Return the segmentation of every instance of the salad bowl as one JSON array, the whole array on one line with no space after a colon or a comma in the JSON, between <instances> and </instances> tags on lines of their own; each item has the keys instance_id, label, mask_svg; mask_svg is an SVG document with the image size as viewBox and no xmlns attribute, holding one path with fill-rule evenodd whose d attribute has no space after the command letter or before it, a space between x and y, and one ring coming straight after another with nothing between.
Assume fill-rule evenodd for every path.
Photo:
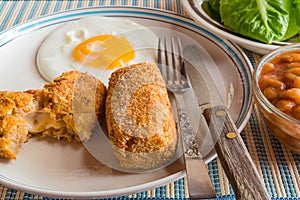
<instances>
[{"instance_id":1,"label":"salad bowl","mask_svg":"<svg viewBox=\"0 0 300 200\"><path fill-rule=\"evenodd\" d=\"M249 27L245 27L246 23L240 24L233 19L235 18L239 18L250 23L253 23L250 28L261 26L262 22L258 20L255 23L255 16L259 11L249 12L249 16L244 16L248 14L243 11L242 16L233 15L228 19L220 19L220 14L208 7L212 7L209 3L213 5L221 2L218 0L210 0L206 1L200 0L187 0L182 2L185 10L195 22L202 27L222 38L230 40L244 48L260 54L266 54L284 45L292 43L300 42L300 19L297 23L298 17L296 16L291 16L288 18L295 19L288 22L292 25L282 26L289 23L286 22L288 16L286 16L280 13L281 6L275 7L278 11L276 16L279 20L275 21L271 21L270 17L265 16L268 25L259 29L254 31L254 33L246 35L241 33L245 33ZM233 6L234 10L238 10L239 5L234 5L237 1L222 0L222 3L226 4L227 7ZM300 13L300 2L295 2L294 9L296 10L290 10L290 15ZM253 5L257 3L257 1L251 2L254 0L247 0L245 1L240 1L243 7L250 3ZM260 34L262 32L272 27L272 33ZM224 22L233 24L231 28L223 24ZM267 12L272 8L266 8L264 11ZM227 12L233 11L229 8ZM263 15L263 11L258 14ZM219 8L220 4L215 6ZM281 5L279 1L277 5ZM281 34L285 32L285 36ZM231 15L232 12L226 15ZM272 26L278 26L275 28Z\"/></svg>"}]
</instances>

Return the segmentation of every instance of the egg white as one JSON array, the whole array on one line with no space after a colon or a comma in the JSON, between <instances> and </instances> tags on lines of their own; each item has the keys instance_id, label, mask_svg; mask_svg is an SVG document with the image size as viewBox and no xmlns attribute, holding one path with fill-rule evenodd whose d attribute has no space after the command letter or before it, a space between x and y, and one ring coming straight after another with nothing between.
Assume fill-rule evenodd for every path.
<instances>
[{"instance_id":1,"label":"egg white","mask_svg":"<svg viewBox=\"0 0 300 200\"><path fill-rule=\"evenodd\" d=\"M103 80L104 84L107 84L109 77L113 70L98 69L83 65L83 64L76 61L72 56L73 49L80 43L94 36L108 34L120 36L123 36L133 45L135 53L135 58L126 64L132 64L147 61L156 62L155 50L158 38L150 29L128 19L104 17L100 16L93 16L65 23L48 35L39 48L36 59L37 67L42 77L48 81L50 81L59 76L66 71L77 70L88 73Z\"/></svg>"}]
</instances>

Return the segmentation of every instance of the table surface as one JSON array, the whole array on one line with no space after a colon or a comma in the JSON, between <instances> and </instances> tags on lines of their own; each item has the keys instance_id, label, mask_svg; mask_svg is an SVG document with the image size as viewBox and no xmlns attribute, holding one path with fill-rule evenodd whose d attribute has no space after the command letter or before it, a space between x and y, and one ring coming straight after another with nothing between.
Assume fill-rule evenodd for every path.
<instances>
[{"instance_id":1,"label":"table surface","mask_svg":"<svg viewBox=\"0 0 300 200\"><path fill-rule=\"evenodd\" d=\"M254 105L252 113L249 120L241 134L253 159L263 178L267 189L273 199L300 199L300 157L290 151L284 146L279 143L270 133L258 112L257 107ZM0 31L3 31L22 22L47 14L77 8L81 8L95 6L137 6L168 10L177 14L188 16L184 11L179 0L81 0L73 1L0 1ZM155 198L169 199L170 198L188 198L187 188L185 178L182 178L166 185L147 191L121 197L115 197L118 199ZM208 164L209 173L218 196L217 199L235 199L233 191L217 157ZM30 194L25 191L19 191L0 184L0 199L6 200L17 199L53 199L50 197L45 197L34 194ZM254 67L261 56L245 50L246 53Z\"/></svg>"}]
</instances>

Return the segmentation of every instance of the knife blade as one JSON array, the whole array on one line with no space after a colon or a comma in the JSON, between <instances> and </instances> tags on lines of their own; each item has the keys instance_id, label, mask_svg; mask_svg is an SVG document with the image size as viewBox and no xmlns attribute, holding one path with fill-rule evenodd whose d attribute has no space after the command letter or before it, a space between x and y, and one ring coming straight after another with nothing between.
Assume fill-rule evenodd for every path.
<instances>
[{"instance_id":1,"label":"knife blade","mask_svg":"<svg viewBox=\"0 0 300 200\"><path fill-rule=\"evenodd\" d=\"M270 199L269 194L265 187L265 185L239 133L238 132L235 124L231 118L228 110L224 103L224 101L215 82L208 71L203 61L203 53L206 53L205 56L209 56L204 49L194 45L189 45L184 48L184 57L187 61L187 65L186 68L199 105L209 128L214 146L223 168L233 188L236 198L237 199L246 200L255 199Z\"/></svg>"}]
</instances>

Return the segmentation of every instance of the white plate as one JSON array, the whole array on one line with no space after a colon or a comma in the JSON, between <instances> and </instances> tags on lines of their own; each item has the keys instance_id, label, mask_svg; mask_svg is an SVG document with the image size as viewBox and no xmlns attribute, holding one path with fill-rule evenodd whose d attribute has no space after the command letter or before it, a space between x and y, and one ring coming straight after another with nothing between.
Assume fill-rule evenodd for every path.
<instances>
[{"instance_id":1,"label":"white plate","mask_svg":"<svg viewBox=\"0 0 300 200\"><path fill-rule=\"evenodd\" d=\"M253 40L248 39L238 34L232 32L227 29L221 24L212 19L210 16L208 16L201 6L203 0L185 0L187 1L183 1L183 5L188 14L197 22L198 25L202 27L223 38L227 39L236 43L247 49L258 53L265 54L281 46L280 44L264 44L264 43Z\"/></svg>"},{"instance_id":2,"label":"white plate","mask_svg":"<svg viewBox=\"0 0 300 200\"><path fill-rule=\"evenodd\" d=\"M166 11L142 8L124 7L94 7L92 8L78 9L45 16L23 23L0 34L0 57L1 63L0 70L1 90L24 90L41 88L45 83L36 68L35 61L36 53L41 43L49 33L63 23L92 15L100 15L114 17L129 18L145 26L162 28L172 30L192 38L204 47L215 62L218 67L210 69L223 83L222 91L230 104L230 111L240 132L243 129L249 118L252 103L251 76L252 71L251 64L240 48L228 41L223 40L206 30L196 25L192 20ZM90 155L83 145L60 142L49 139L34 138L30 139L28 143L24 144L18 156L16 161L0 159L0 183L9 187L32 193L53 197L84 198L121 196L147 190L167 184L184 176L185 172L181 159L169 166L155 172L140 174L121 173L103 165ZM204 158L208 162L217 157L213 151Z\"/></svg>"}]
</instances>

